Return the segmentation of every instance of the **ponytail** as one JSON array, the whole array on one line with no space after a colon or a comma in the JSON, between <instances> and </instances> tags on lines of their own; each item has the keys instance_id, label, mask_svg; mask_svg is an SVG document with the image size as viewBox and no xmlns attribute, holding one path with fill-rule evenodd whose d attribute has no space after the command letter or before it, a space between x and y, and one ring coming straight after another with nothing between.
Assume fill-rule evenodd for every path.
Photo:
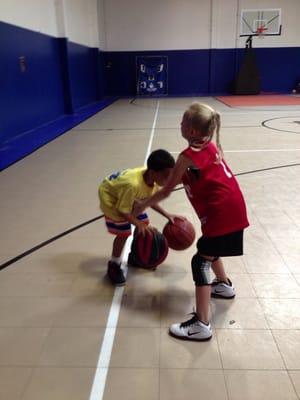
<instances>
[{"instance_id":1,"label":"ponytail","mask_svg":"<svg viewBox=\"0 0 300 400\"><path fill-rule=\"evenodd\" d=\"M216 143L218 151L219 160L223 160L222 159L224 155L222 147L220 141L220 134L221 120L220 115L219 113L215 111L214 113L215 125L216 139Z\"/></svg>"},{"instance_id":2,"label":"ponytail","mask_svg":"<svg viewBox=\"0 0 300 400\"><path fill-rule=\"evenodd\" d=\"M208 123L207 129L209 134L208 136L208 140L206 141L211 141L213 138L214 134L216 134L216 144L218 152L218 160L221 161L223 157L223 152L222 147L220 141L220 131L221 121L220 114L216 111L212 109L211 117Z\"/></svg>"}]
</instances>

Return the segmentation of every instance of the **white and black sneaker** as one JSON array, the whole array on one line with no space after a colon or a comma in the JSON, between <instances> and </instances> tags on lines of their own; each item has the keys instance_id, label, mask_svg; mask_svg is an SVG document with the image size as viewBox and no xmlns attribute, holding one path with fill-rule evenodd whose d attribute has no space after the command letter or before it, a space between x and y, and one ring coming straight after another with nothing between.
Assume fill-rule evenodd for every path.
<instances>
[{"instance_id":1,"label":"white and black sneaker","mask_svg":"<svg viewBox=\"0 0 300 400\"><path fill-rule=\"evenodd\" d=\"M196 313L190 313L194 316L187 321L182 323L177 323L170 326L169 330L169 334L179 339L185 340L204 341L210 340L212 336L212 332L210 324L205 324L199 320Z\"/></svg>"},{"instance_id":2,"label":"white and black sneaker","mask_svg":"<svg viewBox=\"0 0 300 400\"><path fill-rule=\"evenodd\" d=\"M235 289L231 281L228 278L228 283L227 283L223 281L219 281L216 279L214 279L211 285L211 296L216 298L231 299L235 297L236 293Z\"/></svg>"}]
</instances>

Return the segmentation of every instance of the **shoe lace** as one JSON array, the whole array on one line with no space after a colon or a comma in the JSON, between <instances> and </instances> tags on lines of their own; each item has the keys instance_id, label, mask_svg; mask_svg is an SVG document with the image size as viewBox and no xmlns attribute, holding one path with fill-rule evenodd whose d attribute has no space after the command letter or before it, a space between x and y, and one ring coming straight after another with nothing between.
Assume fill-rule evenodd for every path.
<instances>
[{"instance_id":1,"label":"shoe lace","mask_svg":"<svg viewBox=\"0 0 300 400\"><path fill-rule=\"evenodd\" d=\"M194 324L199 321L197 314L194 312L193 312L188 315L193 315L193 317L186 321L180 324L181 329L182 328L185 328L190 326Z\"/></svg>"}]
</instances>

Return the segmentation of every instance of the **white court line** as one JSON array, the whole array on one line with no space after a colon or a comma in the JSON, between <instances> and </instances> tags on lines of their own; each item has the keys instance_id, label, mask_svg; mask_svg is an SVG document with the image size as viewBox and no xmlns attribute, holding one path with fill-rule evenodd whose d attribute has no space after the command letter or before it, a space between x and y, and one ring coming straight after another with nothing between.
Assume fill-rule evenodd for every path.
<instances>
[{"instance_id":1,"label":"white court line","mask_svg":"<svg viewBox=\"0 0 300 400\"><path fill-rule=\"evenodd\" d=\"M300 151L300 149L254 149L250 150L224 150L224 153L244 153L261 152L295 152ZM178 154L181 152L169 152L172 154Z\"/></svg>"},{"instance_id":2,"label":"white court line","mask_svg":"<svg viewBox=\"0 0 300 400\"><path fill-rule=\"evenodd\" d=\"M102 400L103 398L111 355L118 321L121 305L124 290L124 286L120 287L116 287L108 317L105 331L96 369L95 375L89 399L92 400ZM145 165L151 150L159 109L159 102L158 100L155 114L148 145L145 158L144 165ZM123 251L122 262L122 266L126 277L127 275L128 268L126 263L132 240L132 235L127 241Z\"/></svg>"}]
</instances>

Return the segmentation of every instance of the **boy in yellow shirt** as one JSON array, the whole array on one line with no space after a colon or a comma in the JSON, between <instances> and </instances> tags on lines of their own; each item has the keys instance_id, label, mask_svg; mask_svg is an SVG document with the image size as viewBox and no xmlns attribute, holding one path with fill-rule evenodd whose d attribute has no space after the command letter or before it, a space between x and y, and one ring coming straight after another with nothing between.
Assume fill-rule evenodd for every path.
<instances>
[{"instance_id":1,"label":"boy in yellow shirt","mask_svg":"<svg viewBox=\"0 0 300 400\"><path fill-rule=\"evenodd\" d=\"M113 284L118 285L124 285L126 281L124 274L121 268L121 256L126 240L131 234L131 224L135 225L138 232L144 232L149 222L148 215L144 212L139 215L135 215L132 211L135 200L142 200L150 197L165 184L169 177L175 164L175 161L171 154L165 150L160 149L152 152L147 160L147 167L142 167L130 169L114 173L104 179L99 188L99 192L100 206L104 214L108 232L116 236L113 243L112 255L108 265L108 276ZM174 216L170 214L157 204L151 207L168 219L172 221Z\"/></svg>"}]
</instances>

